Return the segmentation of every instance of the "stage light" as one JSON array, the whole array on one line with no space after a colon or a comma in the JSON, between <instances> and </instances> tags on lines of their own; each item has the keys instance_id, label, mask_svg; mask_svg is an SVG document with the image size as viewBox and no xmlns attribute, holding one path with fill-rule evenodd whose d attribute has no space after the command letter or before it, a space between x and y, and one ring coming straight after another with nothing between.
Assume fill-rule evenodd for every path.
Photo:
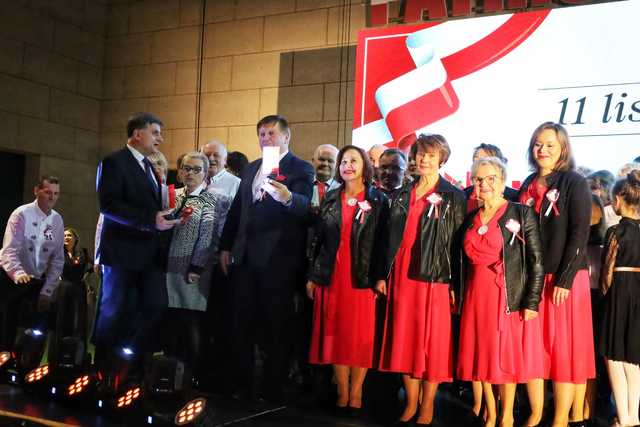
<instances>
[{"instance_id":1,"label":"stage light","mask_svg":"<svg viewBox=\"0 0 640 427\"><path fill-rule=\"evenodd\" d=\"M67 396L72 396L80 394L83 391L87 389L90 382L90 375L84 375L79 377L75 380L73 384L69 385L67 388Z\"/></svg>"},{"instance_id":2,"label":"stage light","mask_svg":"<svg viewBox=\"0 0 640 427\"><path fill-rule=\"evenodd\" d=\"M174 421L175 425L180 426L191 424L195 422L200 417L205 413L206 403L206 399L202 398L198 398L188 402L179 410L175 416Z\"/></svg>"},{"instance_id":3,"label":"stage light","mask_svg":"<svg viewBox=\"0 0 640 427\"><path fill-rule=\"evenodd\" d=\"M127 356L130 356L134 354L133 350L127 347L123 347L125 348L122 348L122 353Z\"/></svg>"},{"instance_id":4,"label":"stage light","mask_svg":"<svg viewBox=\"0 0 640 427\"><path fill-rule=\"evenodd\" d=\"M49 374L49 368L48 364L46 364L34 369L28 373L25 377L25 383L30 384L39 381Z\"/></svg>"},{"instance_id":5,"label":"stage light","mask_svg":"<svg viewBox=\"0 0 640 427\"><path fill-rule=\"evenodd\" d=\"M128 390L125 394L121 396L117 399L116 408L119 409L129 407L133 403L140 397L141 393L141 387L136 387Z\"/></svg>"},{"instance_id":6,"label":"stage light","mask_svg":"<svg viewBox=\"0 0 640 427\"><path fill-rule=\"evenodd\" d=\"M16 342L15 350L12 354L14 361L11 367L6 368L12 383L16 383L24 378L26 379L24 372L30 372L38 368L43 356L46 343L46 335L39 329L34 328L32 329L26 329L18 338Z\"/></svg>"},{"instance_id":7,"label":"stage light","mask_svg":"<svg viewBox=\"0 0 640 427\"><path fill-rule=\"evenodd\" d=\"M0 367L1 367L10 360L11 360L12 356L13 355L9 352L5 351L6 352L0 352Z\"/></svg>"},{"instance_id":8,"label":"stage light","mask_svg":"<svg viewBox=\"0 0 640 427\"><path fill-rule=\"evenodd\" d=\"M147 390L151 395L158 396L169 396L178 394L182 396L189 395L191 388L192 375L188 366L179 359L162 355L154 355L152 360L150 369L148 369L145 379L145 385Z\"/></svg>"}]
</instances>

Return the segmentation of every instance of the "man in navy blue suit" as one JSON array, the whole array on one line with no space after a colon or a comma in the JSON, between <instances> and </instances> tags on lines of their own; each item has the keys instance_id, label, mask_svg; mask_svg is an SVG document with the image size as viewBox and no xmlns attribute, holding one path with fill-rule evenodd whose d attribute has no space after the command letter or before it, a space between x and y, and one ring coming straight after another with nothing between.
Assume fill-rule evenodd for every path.
<instances>
[{"instance_id":1,"label":"man in navy blue suit","mask_svg":"<svg viewBox=\"0 0 640 427\"><path fill-rule=\"evenodd\" d=\"M162 142L162 121L151 113L138 113L129 119L127 126L128 140L126 146L104 158L98 169L97 188L101 213L104 217L99 246L100 262L103 267L103 281L94 335L97 365L110 371L112 367L109 361L118 356L138 360L148 348L151 336L163 309L167 306L167 294L163 268L166 248L162 243L161 232L172 228L177 221L164 218L168 211L162 211L161 186L147 157L158 151L158 147Z\"/></svg>"},{"instance_id":2,"label":"man in navy blue suit","mask_svg":"<svg viewBox=\"0 0 640 427\"><path fill-rule=\"evenodd\" d=\"M263 390L262 396L270 400L281 400L283 383L286 375L289 334L286 325L292 314L294 287L302 282L305 269L306 222L313 188L314 170L311 164L300 159L289 151L291 132L285 117L270 114L257 123L258 140L261 147L274 146L280 148L279 177L270 176L268 171L262 171L262 159L254 161L245 169L240 186L229 212L220 243L220 261L223 272L230 275L231 289L231 357L232 369L228 370L232 387L246 388L251 385L252 374L253 350L258 330L260 334L259 342L266 354Z\"/></svg>"}]
</instances>

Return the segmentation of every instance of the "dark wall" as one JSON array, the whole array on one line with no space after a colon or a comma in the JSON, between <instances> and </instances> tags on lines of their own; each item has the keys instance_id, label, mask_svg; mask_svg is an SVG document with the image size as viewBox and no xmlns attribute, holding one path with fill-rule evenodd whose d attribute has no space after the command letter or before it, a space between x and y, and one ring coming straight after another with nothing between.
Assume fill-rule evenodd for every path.
<instances>
[{"instance_id":1,"label":"dark wall","mask_svg":"<svg viewBox=\"0 0 640 427\"><path fill-rule=\"evenodd\" d=\"M25 167L25 156L23 155L5 152L0 152L0 232L4 234L7 221L12 211L19 206L23 204L23 199Z\"/></svg>"}]
</instances>

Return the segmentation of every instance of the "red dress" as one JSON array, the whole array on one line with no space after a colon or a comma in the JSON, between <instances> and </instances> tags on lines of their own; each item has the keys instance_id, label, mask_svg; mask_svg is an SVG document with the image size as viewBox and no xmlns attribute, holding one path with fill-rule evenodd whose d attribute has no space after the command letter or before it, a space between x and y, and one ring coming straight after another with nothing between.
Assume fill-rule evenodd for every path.
<instances>
[{"instance_id":1,"label":"red dress","mask_svg":"<svg viewBox=\"0 0 640 427\"><path fill-rule=\"evenodd\" d=\"M451 315L448 284L418 281L408 277L412 251L420 232L420 219L424 211L430 206L426 199L428 193L416 201L415 188L411 193L410 205L402 242L395 258L388 287L388 300L379 370L408 374L415 378L436 382L451 382L453 377Z\"/></svg>"},{"instance_id":2,"label":"red dress","mask_svg":"<svg viewBox=\"0 0 640 427\"><path fill-rule=\"evenodd\" d=\"M461 321L457 373L460 379L468 381L480 381L496 384L526 382L529 370L525 364L523 337L524 322L521 318L519 312L507 312L503 256L503 236L497 220L504 214L508 204L504 204L496 213L487 225L486 234L480 235L478 231L482 225L479 212L475 217L472 228L467 231L464 240L464 249L470 264L466 285ZM542 345L541 339L538 345L538 352Z\"/></svg>"},{"instance_id":3,"label":"red dress","mask_svg":"<svg viewBox=\"0 0 640 427\"><path fill-rule=\"evenodd\" d=\"M351 272L351 251L350 246L352 225L358 205L350 206L346 203L344 191L341 196L341 208L342 216L340 245L337 252L334 270L329 286L318 286L315 291L310 358L310 364L335 364L371 368L373 363L373 352L375 328L375 295L372 289L358 289L353 287ZM364 201L364 191L357 196L358 201Z\"/></svg>"},{"instance_id":4,"label":"red dress","mask_svg":"<svg viewBox=\"0 0 640 427\"><path fill-rule=\"evenodd\" d=\"M590 285L588 271L584 269L577 272L567 299L559 306L553 304L553 294L555 283L554 274L546 274L539 309L539 316L533 321L526 322L534 327L536 322L542 331L543 341L542 363L543 367L543 377L554 381L579 384L591 378L595 378L595 360L591 312ZM534 179L526 190L521 193L520 201L534 208L537 214L540 215L542 203L546 195L548 188L540 184Z\"/></svg>"}]
</instances>

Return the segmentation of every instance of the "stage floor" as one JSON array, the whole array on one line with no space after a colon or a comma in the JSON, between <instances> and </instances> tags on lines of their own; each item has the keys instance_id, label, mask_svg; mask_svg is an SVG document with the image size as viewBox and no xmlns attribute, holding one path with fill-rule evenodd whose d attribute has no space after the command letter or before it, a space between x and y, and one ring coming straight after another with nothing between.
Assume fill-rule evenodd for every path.
<instances>
[{"instance_id":1,"label":"stage floor","mask_svg":"<svg viewBox=\"0 0 640 427\"><path fill-rule=\"evenodd\" d=\"M384 426L392 423L399 410L388 402L377 401L375 396L365 401L365 409L359 418L340 418L332 415L330 405L320 403L301 393L294 404L278 406L262 402L226 399L218 395L204 394L214 411L212 422L206 426L225 426L232 425L258 427L294 426L323 427L344 427ZM100 427L131 426L139 427L146 425L142 416L130 416L124 419L115 419L102 415L98 415L88 403L82 407L69 407L36 395L26 393L20 388L7 385L0 385L0 426L77 426ZM436 401L436 419L433 426L459 426L472 427L476 425L470 415L469 392L460 393L460 388L445 385L440 388ZM611 407L605 399L600 399L598 403L598 412L601 416L596 419L596 426L608 426L612 416ZM516 412L516 425L522 425L528 412L521 402ZM552 407L551 400L546 402L545 421L550 418ZM156 420L152 425L166 425Z\"/></svg>"}]
</instances>

